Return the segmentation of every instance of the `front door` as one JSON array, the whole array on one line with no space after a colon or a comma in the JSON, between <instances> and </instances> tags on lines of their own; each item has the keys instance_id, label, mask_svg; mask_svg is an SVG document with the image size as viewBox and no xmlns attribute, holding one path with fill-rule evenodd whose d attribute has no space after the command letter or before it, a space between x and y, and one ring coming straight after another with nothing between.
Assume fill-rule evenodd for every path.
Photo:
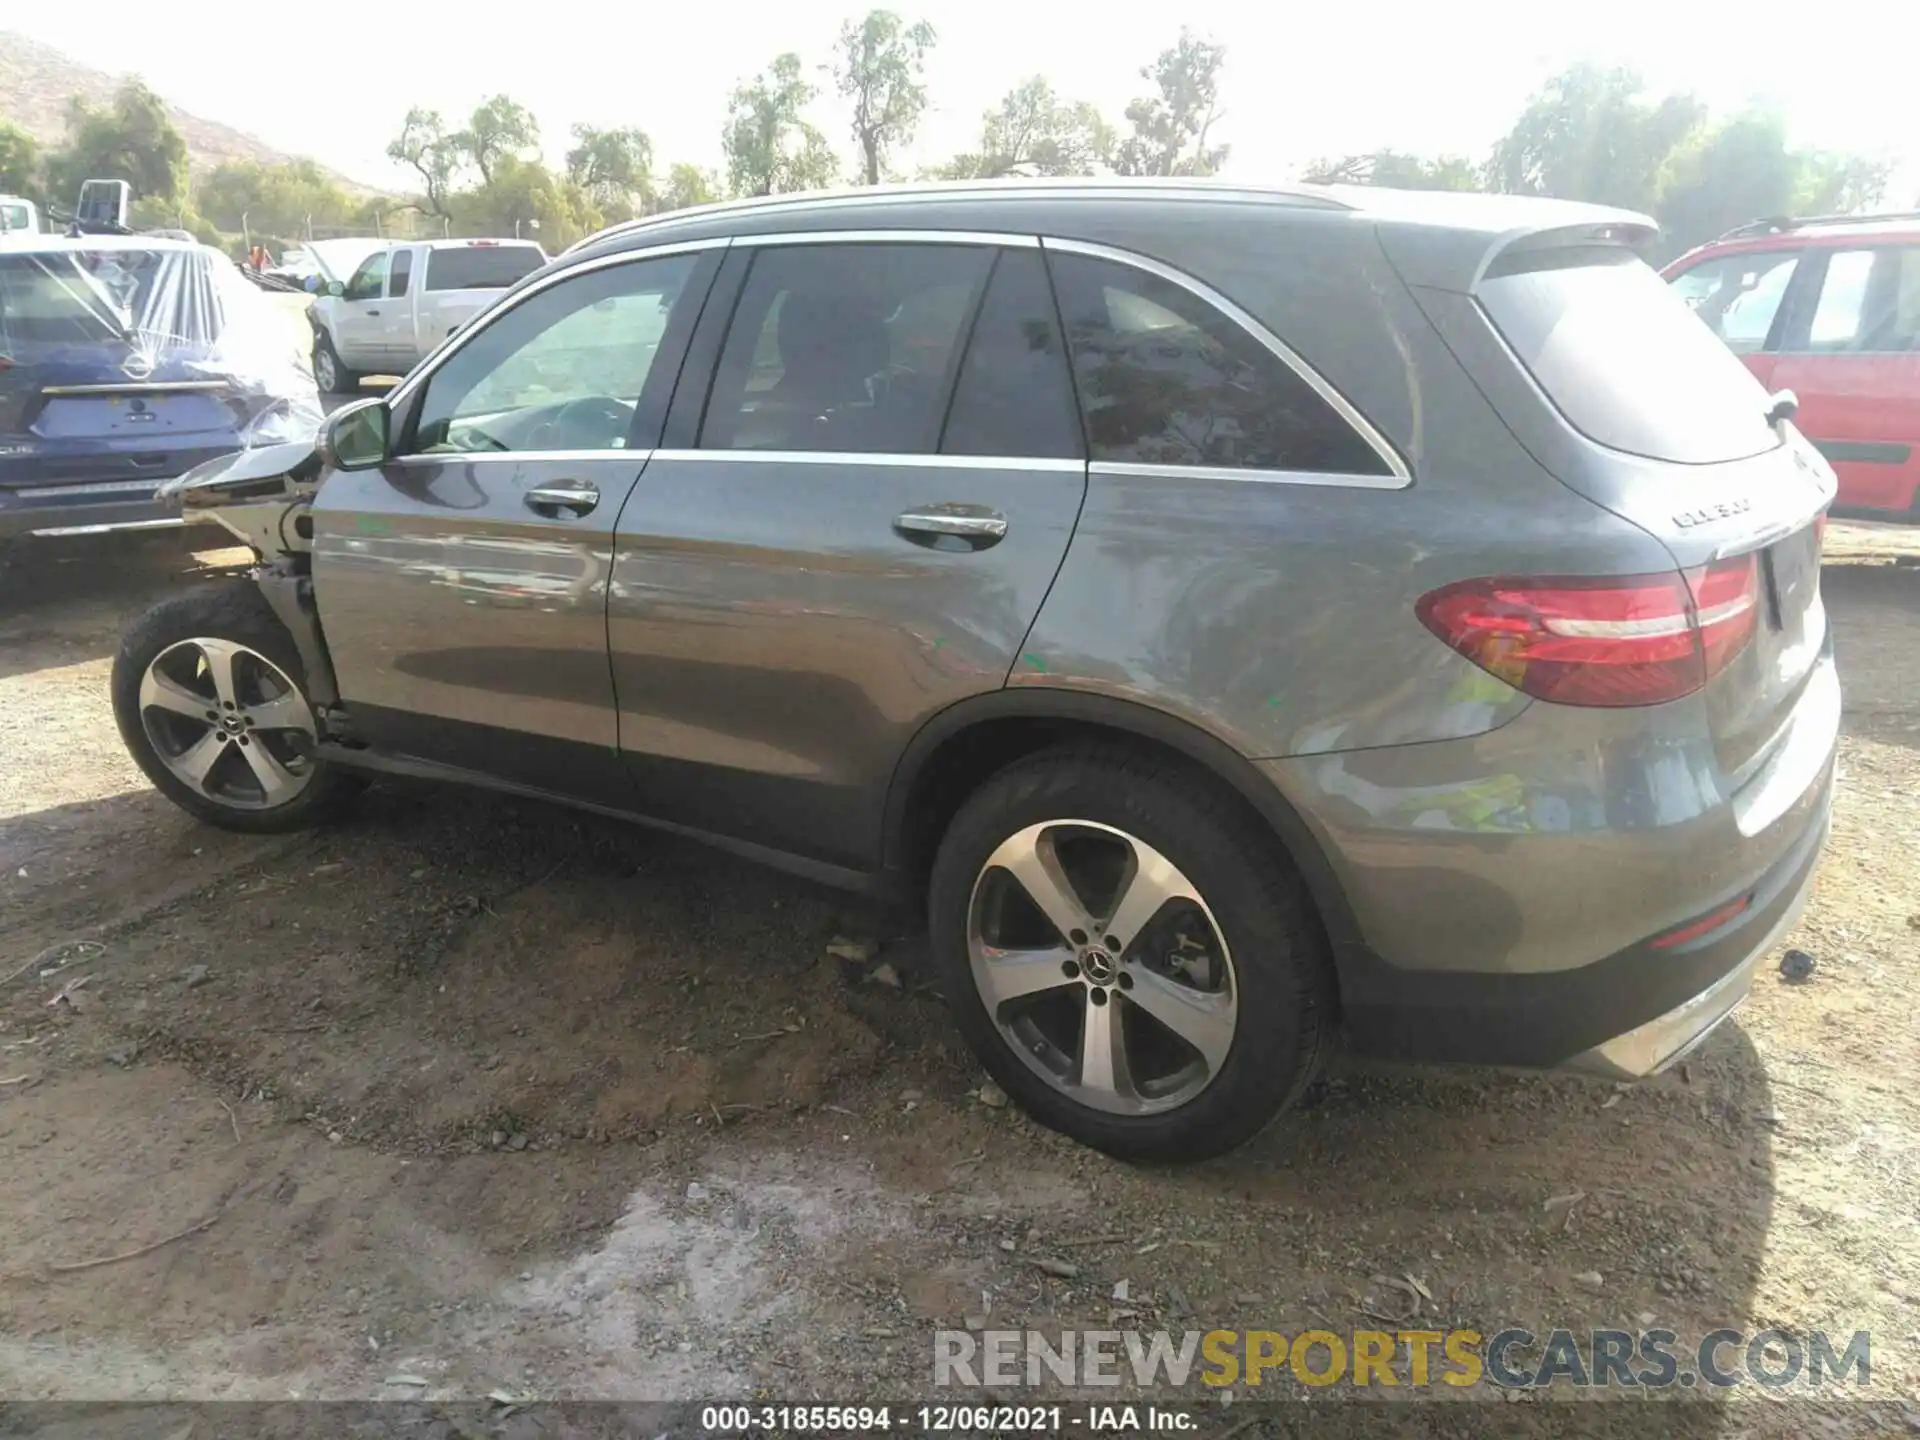
<instances>
[{"instance_id":1,"label":"front door","mask_svg":"<svg viewBox=\"0 0 1920 1440\"><path fill-rule=\"evenodd\" d=\"M688 335L717 263L713 251L632 259L581 271L525 294L393 397L393 457L382 469L332 474L315 498L313 565L328 645L355 732L381 749L439 761L545 791L616 804L625 796L607 651L606 609L614 524L656 441Z\"/></svg>"},{"instance_id":2,"label":"front door","mask_svg":"<svg viewBox=\"0 0 1920 1440\"><path fill-rule=\"evenodd\" d=\"M618 525L609 624L623 750L644 809L668 820L759 842L845 868L864 869L877 858L884 794L903 746L931 716L965 697L1001 689L1065 552L1085 491L1083 444L1055 314L1036 245L950 238L759 245L741 238L692 350L718 356L705 406L684 381L661 449L634 490Z\"/></svg>"},{"instance_id":3,"label":"front door","mask_svg":"<svg viewBox=\"0 0 1920 1440\"><path fill-rule=\"evenodd\" d=\"M353 370L370 370L383 361L385 343L384 313L391 308L384 295L390 253L382 249L364 260L349 279L333 307L333 342L340 361Z\"/></svg>"},{"instance_id":4,"label":"front door","mask_svg":"<svg viewBox=\"0 0 1920 1440\"><path fill-rule=\"evenodd\" d=\"M1920 520L1920 337L1920 246L1860 246L1809 257L1820 268L1806 286L1806 302L1791 324L1770 378L1774 388L1792 390L1800 403L1795 424L1832 462L1839 482L1835 511L1892 514Z\"/></svg>"}]
</instances>

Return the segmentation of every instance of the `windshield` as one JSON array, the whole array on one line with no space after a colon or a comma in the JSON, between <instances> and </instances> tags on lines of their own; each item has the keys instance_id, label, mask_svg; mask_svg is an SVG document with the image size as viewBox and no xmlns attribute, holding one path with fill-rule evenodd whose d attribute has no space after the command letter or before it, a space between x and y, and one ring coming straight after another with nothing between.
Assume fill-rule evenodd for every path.
<instances>
[{"instance_id":1,"label":"windshield","mask_svg":"<svg viewBox=\"0 0 1920 1440\"><path fill-rule=\"evenodd\" d=\"M1767 393L1714 332L1637 256L1616 247L1582 247L1514 255L1495 262L1477 293L1493 323L1550 400L1577 430L1604 446L1659 460L1700 464L1744 458L1777 447L1781 438L1766 421Z\"/></svg>"},{"instance_id":2,"label":"windshield","mask_svg":"<svg viewBox=\"0 0 1920 1440\"><path fill-rule=\"evenodd\" d=\"M492 245L433 249L429 255L426 289L430 291L506 288L542 266L546 259L538 247L530 245Z\"/></svg>"}]
</instances>

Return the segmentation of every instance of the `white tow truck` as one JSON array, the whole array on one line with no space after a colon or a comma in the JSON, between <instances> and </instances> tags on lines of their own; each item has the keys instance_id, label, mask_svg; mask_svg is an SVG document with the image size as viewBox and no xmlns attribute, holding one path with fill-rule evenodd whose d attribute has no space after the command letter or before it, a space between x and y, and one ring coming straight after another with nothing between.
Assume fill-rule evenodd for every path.
<instances>
[{"instance_id":1,"label":"white tow truck","mask_svg":"<svg viewBox=\"0 0 1920 1440\"><path fill-rule=\"evenodd\" d=\"M545 264L549 257L535 242L506 239L460 239L382 245L364 258L346 281L328 281L310 307L315 378L322 393L352 392L366 375L402 375L512 285Z\"/></svg>"}]
</instances>

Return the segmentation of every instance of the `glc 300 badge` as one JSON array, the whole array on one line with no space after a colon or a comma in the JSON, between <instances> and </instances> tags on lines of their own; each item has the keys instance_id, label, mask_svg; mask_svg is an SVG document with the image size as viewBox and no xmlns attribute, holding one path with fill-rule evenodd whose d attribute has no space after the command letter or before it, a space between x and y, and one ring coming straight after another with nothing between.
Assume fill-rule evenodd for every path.
<instances>
[{"instance_id":1,"label":"glc 300 badge","mask_svg":"<svg viewBox=\"0 0 1920 1440\"><path fill-rule=\"evenodd\" d=\"M1717 520L1731 518L1749 511L1752 507L1751 499L1743 498L1734 501L1722 502L1678 513L1672 519L1679 528L1690 528Z\"/></svg>"}]
</instances>

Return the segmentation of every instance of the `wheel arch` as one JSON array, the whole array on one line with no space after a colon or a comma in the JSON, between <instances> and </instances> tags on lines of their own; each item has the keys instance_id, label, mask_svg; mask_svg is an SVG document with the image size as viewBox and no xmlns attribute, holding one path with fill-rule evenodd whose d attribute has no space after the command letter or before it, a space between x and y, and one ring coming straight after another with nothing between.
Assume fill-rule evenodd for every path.
<instances>
[{"instance_id":1,"label":"wheel arch","mask_svg":"<svg viewBox=\"0 0 1920 1440\"><path fill-rule=\"evenodd\" d=\"M1103 695L1031 686L1001 690L956 703L928 720L905 748L891 778L883 816L882 865L897 892L916 900L922 893L933 850L946 824L972 787L1003 765L1036 750L1075 739L1106 740L1172 752L1228 788L1266 824L1307 887L1339 969L1343 953L1360 938L1348 899L1317 838L1288 798L1247 759L1217 737L1189 721L1147 705Z\"/></svg>"}]
</instances>

